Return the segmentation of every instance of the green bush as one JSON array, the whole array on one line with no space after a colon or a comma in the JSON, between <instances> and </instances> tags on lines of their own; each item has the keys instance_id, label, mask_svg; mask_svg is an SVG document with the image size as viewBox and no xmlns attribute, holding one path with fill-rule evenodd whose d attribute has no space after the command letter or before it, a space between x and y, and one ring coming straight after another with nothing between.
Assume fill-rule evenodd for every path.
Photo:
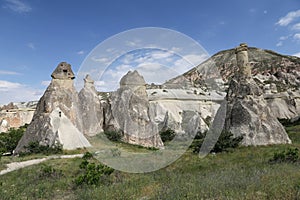
<instances>
[{"instance_id":1,"label":"green bush","mask_svg":"<svg viewBox=\"0 0 300 200\"><path fill-rule=\"evenodd\" d=\"M59 154L63 152L63 147L62 145L58 143L51 146L46 145L40 145L38 141L31 141L27 146L25 146L26 151L27 152L21 153L21 155L36 154L43 154L47 155L52 154Z\"/></svg>"},{"instance_id":2,"label":"green bush","mask_svg":"<svg viewBox=\"0 0 300 200\"><path fill-rule=\"evenodd\" d=\"M232 133L227 131L223 131L218 139L218 140L211 151L211 152L220 153L218 152L228 151L229 149L233 149L238 147L243 139L243 136L235 137L234 138ZM206 135L206 133L197 133L197 134L190 148L192 148L193 152L195 153L199 153L203 142Z\"/></svg>"},{"instance_id":3,"label":"green bush","mask_svg":"<svg viewBox=\"0 0 300 200\"><path fill-rule=\"evenodd\" d=\"M104 133L109 140L112 141L117 142L121 141L122 136L119 132L115 131L104 131Z\"/></svg>"},{"instance_id":4,"label":"green bush","mask_svg":"<svg viewBox=\"0 0 300 200\"><path fill-rule=\"evenodd\" d=\"M160 132L160 136L163 142L167 142L173 140L173 139L175 136L176 135L174 130L170 129L166 129L168 130L162 131Z\"/></svg>"},{"instance_id":5,"label":"green bush","mask_svg":"<svg viewBox=\"0 0 300 200\"><path fill-rule=\"evenodd\" d=\"M280 152L275 152L273 156L269 161L271 163L280 163L284 162L293 163L298 161L299 157L299 149L297 148L288 148L286 152L286 150L284 150Z\"/></svg>"},{"instance_id":6,"label":"green bush","mask_svg":"<svg viewBox=\"0 0 300 200\"><path fill-rule=\"evenodd\" d=\"M39 173L39 178L49 178L54 179L59 178L63 176L62 170L57 170L51 166L49 165L42 165L40 169L38 175Z\"/></svg>"},{"instance_id":7,"label":"green bush","mask_svg":"<svg viewBox=\"0 0 300 200\"><path fill-rule=\"evenodd\" d=\"M111 168L100 163L99 165L92 161L93 157L90 157L90 153L86 153L83 157L83 160L79 166L81 174L77 177L75 178L74 183L78 186L85 185L94 185L96 186L102 184L106 184L108 181L109 175L113 173L114 169Z\"/></svg>"},{"instance_id":8,"label":"green bush","mask_svg":"<svg viewBox=\"0 0 300 200\"><path fill-rule=\"evenodd\" d=\"M89 152L86 152L83 156L82 158L86 160L93 158L93 154Z\"/></svg>"},{"instance_id":9,"label":"green bush","mask_svg":"<svg viewBox=\"0 0 300 200\"><path fill-rule=\"evenodd\" d=\"M0 153L1 155L4 153L12 153L13 151L16 147L19 141L23 135L26 130L26 129L28 125L26 123L25 125L20 127L21 128L15 129L11 129L6 133L0 133Z\"/></svg>"}]
</instances>

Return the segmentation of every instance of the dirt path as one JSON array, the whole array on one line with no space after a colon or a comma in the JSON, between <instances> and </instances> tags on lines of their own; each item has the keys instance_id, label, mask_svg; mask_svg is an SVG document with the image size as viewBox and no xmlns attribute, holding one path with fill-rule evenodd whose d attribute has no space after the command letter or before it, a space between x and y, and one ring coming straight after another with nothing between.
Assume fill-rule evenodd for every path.
<instances>
[{"instance_id":1,"label":"dirt path","mask_svg":"<svg viewBox=\"0 0 300 200\"><path fill-rule=\"evenodd\" d=\"M52 159L59 159L70 158L81 157L84 155L82 154L76 154L72 155L66 155L54 156L50 156L43 158L39 159L35 159L26 161L19 162L15 162L7 164L7 169L0 171L0 176L13 171L33 165L38 164L45 161Z\"/></svg>"}]
</instances>

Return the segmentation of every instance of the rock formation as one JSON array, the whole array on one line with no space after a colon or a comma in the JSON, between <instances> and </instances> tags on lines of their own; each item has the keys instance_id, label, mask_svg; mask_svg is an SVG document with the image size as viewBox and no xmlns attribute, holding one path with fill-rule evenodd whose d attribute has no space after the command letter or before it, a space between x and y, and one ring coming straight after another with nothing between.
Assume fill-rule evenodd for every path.
<instances>
[{"instance_id":1,"label":"rock formation","mask_svg":"<svg viewBox=\"0 0 300 200\"><path fill-rule=\"evenodd\" d=\"M247 64L248 60L247 53L243 52L247 50L247 44L240 44L242 45L236 49L238 68L239 66L239 72L234 76L230 82L228 92L226 97L227 103L227 111L225 123L225 130L232 132L234 136L239 136L243 134L244 138L241 144L246 145L261 145L285 143L289 143L291 142L284 128L273 114L263 96L263 92L252 78L251 73L250 65Z\"/></svg>"},{"instance_id":2,"label":"rock formation","mask_svg":"<svg viewBox=\"0 0 300 200\"><path fill-rule=\"evenodd\" d=\"M3 132L7 132L9 129L14 128L19 128L19 127L30 123L31 121L36 108L36 103L38 102L30 102L26 103L22 102L24 103L10 103L7 105L2 106L0 109L0 133Z\"/></svg>"},{"instance_id":3,"label":"rock formation","mask_svg":"<svg viewBox=\"0 0 300 200\"><path fill-rule=\"evenodd\" d=\"M84 87L79 93L80 108L82 119L83 119L82 124L83 124L82 129L84 134L89 136L93 136L99 133L103 132L103 121L104 117L103 114L104 112L98 95L96 90L94 86L94 82L89 75L87 75L84 80Z\"/></svg>"},{"instance_id":4,"label":"rock formation","mask_svg":"<svg viewBox=\"0 0 300 200\"><path fill-rule=\"evenodd\" d=\"M23 136L19 142L15 152L16 153L26 150L25 148L31 141L38 141L40 145L45 145L52 146L58 143L62 144L64 149L73 149L90 146L90 144L81 132L82 128L82 123L80 115L78 94L74 86L73 81L75 77L70 65L67 63L63 62L60 63L52 74L52 81L39 101L34 115L32 121Z\"/></svg>"},{"instance_id":5,"label":"rock formation","mask_svg":"<svg viewBox=\"0 0 300 200\"><path fill-rule=\"evenodd\" d=\"M131 72L130 70L120 81L120 88L116 92L112 94L111 101L111 113L114 120L115 128L116 130L120 130L122 132L124 141L132 144L136 144L148 147L164 147L160 137L157 126L150 117L149 108L150 107L145 85L146 85L143 77L139 75L137 71Z\"/></svg>"}]
</instances>

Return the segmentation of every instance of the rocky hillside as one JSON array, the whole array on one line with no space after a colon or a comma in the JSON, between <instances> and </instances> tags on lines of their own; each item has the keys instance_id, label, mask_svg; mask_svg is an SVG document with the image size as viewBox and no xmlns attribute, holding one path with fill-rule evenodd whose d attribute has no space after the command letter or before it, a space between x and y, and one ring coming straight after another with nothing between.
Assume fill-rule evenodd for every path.
<instances>
[{"instance_id":1,"label":"rocky hillside","mask_svg":"<svg viewBox=\"0 0 300 200\"><path fill-rule=\"evenodd\" d=\"M273 51L261 49L253 47L248 48L249 61L252 67L252 75L254 76L254 80L262 87L267 84L274 83L276 84L278 91L285 91L289 89L296 90L300 85L300 57L282 55ZM187 85L197 87L202 87L206 84L210 83L209 79L218 79L214 81L220 81L221 78L225 85L238 69L236 64L235 49L229 49L217 53L203 63L180 76L177 77L166 82L165 85L171 85L176 84ZM189 81L189 84L185 83Z\"/></svg>"}]
</instances>

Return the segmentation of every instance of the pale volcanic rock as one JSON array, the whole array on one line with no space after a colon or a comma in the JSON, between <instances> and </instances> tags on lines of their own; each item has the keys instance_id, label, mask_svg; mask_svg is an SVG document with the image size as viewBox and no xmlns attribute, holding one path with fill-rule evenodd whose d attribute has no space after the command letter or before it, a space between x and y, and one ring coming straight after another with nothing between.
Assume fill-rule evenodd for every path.
<instances>
[{"instance_id":1,"label":"pale volcanic rock","mask_svg":"<svg viewBox=\"0 0 300 200\"><path fill-rule=\"evenodd\" d=\"M117 130L121 130L123 134L123 140L128 143L140 145L148 147L157 147L159 148L164 147L160 137L157 126L150 117L149 108L150 106L145 86L146 84L142 76L139 75L137 71L132 72L130 71L120 80L120 88L116 92L112 94L111 101L111 113L114 120L115 128Z\"/></svg>"},{"instance_id":2,"label":"pale volcanic rock","mask_svg":"<svg viewBox=\"0 0 300 200\"><path fill-rule=\"evenodd\" d=\"M85 138L81 131L82 129L82 121L80 114L78 94L74 86L73 81L75 77L70 65L67 63L64 62L60 63L52 74L52 81L39 101L32 121L28 127L25 133L19 142L14 153L18 153L25 150L25 148L30 142L37 141L41 145L45 145L52 146L57 143L62 143L64 149L75 149L90 146L89 142ZM71 144L70 141L74 141Z\"/></svg>"},{"instance_id":3,"label":"pale volcanic rock","mask_svg":"<svg viewBox=\"0 0 300 200\"><path fill-rule=\"evenodd\" d=\"M87 75L84 80L84 88L79 92L79 96L81 115L84 120L82 122L83 125L82 128L84 134L89 136L93 136L99 133L103 132L104 112L100 99L97 94L97 92L94 85L94 80L88 75Z\"/></svg>"}]
</instances>

